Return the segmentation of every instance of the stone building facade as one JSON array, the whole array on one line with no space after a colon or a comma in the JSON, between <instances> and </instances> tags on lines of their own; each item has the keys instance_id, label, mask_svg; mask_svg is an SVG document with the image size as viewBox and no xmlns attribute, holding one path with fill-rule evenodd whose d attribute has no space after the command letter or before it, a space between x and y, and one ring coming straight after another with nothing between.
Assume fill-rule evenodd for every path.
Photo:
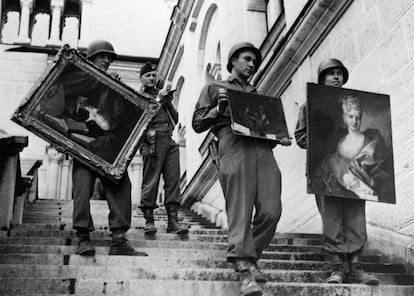
<instances>
[{"instance_id":1,"label":"stone building facade","mask_svg":"<svg viewBox=\"0 0 414 296\"><path fill-rule=\"evenodd\" d=\"M299 109L306 99L306 82L317 82L317 67L324 58L333 57L341 59L351 72L346 88L389 94L391 98L392 125L397 201L396 205L368 202L366 207L369 233L369 245L410 264L414 265L414 188L412 180L414 176L414 149L412 145L414 104L414 20L414 1L368 0L308 0L180 0L173 11L170 28L161 53L159 69L163 77L177 90L175 99L180 115L180 125L186 127L185 165L182 169L182 191L185 204L224 228L228 227L224 211L224 198L217 180L216 153L214 146L214 137L211 133L197 134L191 128L191 117L202 86L211 79L225 79L229 74L225 69L228 51L233 44L242 40L251 42L261 49L263 61L252 82L264 94L282 98L289 133L293 136ZM290 147L278 147L273 150L282 172L282 195L283 213L278 228L278 232L321 232L321 222L313 196L307 194L305 173L306 153L294 144Z\"/></svg>"},{"instance_id":2,"label":"stone building facade","mask_svg":"<svg viewBox=\"0 0 414 296\"><path fill-rule=\"evenodd\" d=\"M119 58L112 64L110 70L120 74L122 81L135 89L140 89L139 68L147 61L157 63L168 28L170 15L175 2L170 0L125 0L121 2L114 0L2 0L0 4L0 39L0 128L10 134L29 136L29 145L21 154L23 171L26 163L39 159L44 160L39 172L39 194L41 198L71 199L71 158L56 151L44 141L14 123L10 119L11 115L41 75L59 48L65 43L84 52L91 41L97 39L106 39L112 43ZM134 199L140 199L141 160L138 155L129 167L133 188ZM152 35L148 32L158 32Z\"/></svg>"}]
</instances>

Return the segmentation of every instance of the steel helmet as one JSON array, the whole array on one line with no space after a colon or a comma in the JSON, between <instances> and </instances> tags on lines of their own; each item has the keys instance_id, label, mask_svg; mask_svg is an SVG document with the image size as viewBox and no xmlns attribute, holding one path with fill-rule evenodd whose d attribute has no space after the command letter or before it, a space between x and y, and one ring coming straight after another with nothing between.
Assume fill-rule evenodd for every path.
<instances>
[{"instance_id":1,"label":"steel helmet","mask_svg":"<svg viewBox=\"0 0 414 296\"><path fill-rule=\"evenodd\" d=\"M230 50L228 56L227 67L226 67L229 72L231 72L233 67L232 64L232 58L241 52L246 50L250 50L254 52L256 56L257 60L257 63L255 71L256 71L262 60L261 51L252 44L248 42L240 42L233 45L233 46Z\"/></svg>"},{"instance_id":2,"label":"steel helmet","mask_svg":"<svg viewBox=\"0 0 414 296\"><path fill-rule=\"evenodd\" d=\"M344 82L343 80L344 85L348 80L349 76L349 73L347 69L342 63L340 60L334 58L330 58L321 62L318 69L318 83L322 84L322 82L323 78L326 73L327 70L333 68L339 68L342 70L343 74Z\"/></svg>"},{"instance_id":3,"label":"steel helmet","mask_svg":"<svg viewBox=\"0 0 414 296\"><path fill-rule=\"evenodd\" d=\"M107 53L111 54L113 59L115 59L117 55L116 54L113 46L110 42L103 40L96 40L92 42L88 45L87 52L87 58L89 59L99 53Z\"/></svg>"}]
</instances>

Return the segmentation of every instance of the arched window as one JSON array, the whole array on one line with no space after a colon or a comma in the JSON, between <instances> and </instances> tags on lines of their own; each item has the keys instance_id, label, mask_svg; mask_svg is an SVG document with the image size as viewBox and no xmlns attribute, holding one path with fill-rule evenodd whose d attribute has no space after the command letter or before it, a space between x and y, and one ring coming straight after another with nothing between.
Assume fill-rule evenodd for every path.
<instances>
[{"instance_id":1,"label":"arched window","mask_svg":"<svg viewBox=\"0 0 414 296\"><path fill-rule=\"evenodd\" d=\"M77 44L80 37L80 17L81 11L80 7L79 0L66 0L65 7L63 15L62 32L62 42L69 44L73 47L77 47Z\"/></svg>"},{"instance_id":2,"label":"arched window","mask_svg":"<svg viewBox=\"0 0 414 296\"><path fill-rule=\"evenodd\" d=\"M50 0L37 0L34 4L33 19L31 29L31 44L35 46L46 46L49 36L50 17L51 13L50 8Z\"/></svg>"},{"instance_id":3,"label":"arched window","mask_svg":"<svg viewBox=\"0 0 414 296\"><path fill-rule=\"evenodd\" d=\"M20 11L21 9L19 0L6 0L2 9L2 14L1 41L4 43L13 43L16 38L17 38L18 34L20 18Z\"/></svg>"}]
</instances>

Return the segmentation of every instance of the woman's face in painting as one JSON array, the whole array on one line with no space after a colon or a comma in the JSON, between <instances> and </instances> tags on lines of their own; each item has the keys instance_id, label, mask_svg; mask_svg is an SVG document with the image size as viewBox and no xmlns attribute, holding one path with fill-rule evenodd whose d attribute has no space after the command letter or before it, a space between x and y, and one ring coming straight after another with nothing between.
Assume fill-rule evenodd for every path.
<instances>
[{"instance_id":1,"label":"woman's face in painting","mask_svg":"<svg viewBox=\"0 0 414 296\"><path fill-rule=\"evenodd\" d=\"M362 111L354 109L352 109L347 112L344 113L344 119L345 123L350 131L359 131L361 126Z\"/></svg>"}]
</instances>

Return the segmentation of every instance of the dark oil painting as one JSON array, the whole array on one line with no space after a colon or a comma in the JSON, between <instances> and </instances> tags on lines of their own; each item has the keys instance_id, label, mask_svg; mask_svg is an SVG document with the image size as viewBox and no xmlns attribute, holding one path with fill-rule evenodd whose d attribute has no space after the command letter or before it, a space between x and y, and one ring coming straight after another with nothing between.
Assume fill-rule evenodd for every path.
<instances>
[{"instance_id":1,"label":"dark oil painting","mask_svg":"<svg viewBox=\"0 0 414 296\"><path fill-rule=\"evenodd\" d=\"M243 92L229 89L228 93L233 132L240 135L273 140L277 141L289 137L285 117L281 100L278 98L261 95L254 93Z\"/></svg>"},{"instance_id":2,"label":"dark oil painting","mask_svg":"<svg viewBox=\"0 0 414 296\"><path fill-rule=\"evenodd\" d=\"M84 58L77 50L64 46L36 84L25 98L12 117L14 121L33 132L53 145L58 149L69 154L102 175L116 182L121 178L141 142L144 130L148 123L159 107L158 103L145 97L100 69Z\"/></svg>"}]
</instances>

